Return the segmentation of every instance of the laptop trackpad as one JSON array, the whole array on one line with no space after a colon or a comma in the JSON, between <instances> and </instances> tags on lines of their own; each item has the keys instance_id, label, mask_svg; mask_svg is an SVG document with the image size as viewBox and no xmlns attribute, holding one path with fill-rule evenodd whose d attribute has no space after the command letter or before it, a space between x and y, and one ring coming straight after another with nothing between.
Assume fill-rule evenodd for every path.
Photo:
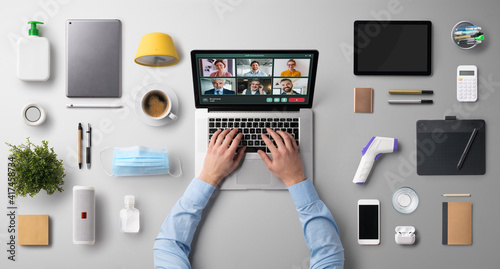
<instances>
[{"instance_id":1,"label":"laptop trackpad","mask_svg":"<svg viewBox=\"0 0 500 269\"><path fill-rule=\"evenodd\" d=\"M237 184L246 185L251 185L270 184L271 180L272 174L268 169L264 162L261 160L252 160L246 159L240 168L237 172Z\"/></svg>"}]
</instances>

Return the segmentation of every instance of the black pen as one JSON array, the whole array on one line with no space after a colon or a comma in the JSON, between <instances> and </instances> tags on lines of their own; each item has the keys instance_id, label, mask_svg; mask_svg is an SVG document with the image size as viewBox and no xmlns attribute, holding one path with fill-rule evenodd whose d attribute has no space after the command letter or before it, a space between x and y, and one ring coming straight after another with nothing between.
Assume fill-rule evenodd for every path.
<instances>
[{"instance_id":1,"label":"black pen","mask_svg":"<svg viewBox=\"0 0 500 269\"><path fill-rule=\"evenodd\" d=\"M87 137L88 141L87 142L88 145L86 149L86 160L87 168L90 169L91 165L91 128L90 124L88 124Z\"/></svg>"},{"instance_id":2,"label":"black pen","mask_svg":"<svg viewBox=\"0 0 500 269\"><path fill-rule=\"evenodd\" d=\"M431 90L389 90L389 93L392 94L433 94L433 91Z\"/></svg>"},{"instance_id":3,"label":"black pen","mask_svg":"<svg viewBox=\"0 0 500 269\"><path fill-rule=\"evenodd\" d=\"M388 100L388 103L391 104L432 104L433 102L433 100Z\"/></svg>"},{"instance_id":4,"label":"black pen","mask_svg":"<svg viewBox=\"0 0 500 269\"><path fill-rule=\"evenodd\" d=\"M459 161L457 165L457 170L459 170L462 168L463 164L473 142L478 131L477 128L474 128L474 129L465 148Z\"/></svg>"},{"instance_id":5,"label":"black pen","mask_svg":"<svg viewBox=\"0 0 500 269\"><path fill-rule=\"evenodd\" d=\"M78 161L79 169L81 169L82 161L82 151L81 151L83 136L82 131L82 127L81 123L79 123L78 128Z\"/></svg>"}]
</instances>

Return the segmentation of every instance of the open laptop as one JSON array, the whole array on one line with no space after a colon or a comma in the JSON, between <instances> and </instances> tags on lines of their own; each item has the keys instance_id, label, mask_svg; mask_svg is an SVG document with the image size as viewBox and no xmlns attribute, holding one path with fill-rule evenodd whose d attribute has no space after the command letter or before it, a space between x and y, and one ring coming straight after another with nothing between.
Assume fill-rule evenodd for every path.
<instances>
[{"instance_id":1,"label":"open laptop","mask_svg":"<svg viewBox=\"0 0 500 269\"><path fill-rule=\"evenodd\" d=\"M224 190L272 189L286 189L285 185L270 172L256 150L262 149L272 156L261 139L261 133L267 134L266 127L287 131L293 135L298 143L306 177L313 179L313 119L312 106L318 58L318 50L258 50L254 51L244 50L193 50L191 54L196 111L195 116L195 175L199 175L202 169L205 156L211 136L217 129L236 128L244 135L240 146L247 146L246 154L239 168L225 179L220 188Z\"/></svg>"}]
</instances>

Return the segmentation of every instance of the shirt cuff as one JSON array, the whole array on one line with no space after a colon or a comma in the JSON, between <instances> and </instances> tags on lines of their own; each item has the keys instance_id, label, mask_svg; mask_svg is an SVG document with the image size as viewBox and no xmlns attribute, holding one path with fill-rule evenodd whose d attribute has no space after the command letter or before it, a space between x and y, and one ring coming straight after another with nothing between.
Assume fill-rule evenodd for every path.
<instances>
[{"instance_id":1,"label":"shirt cuff","mask_svg":"<svg viewBox=\"0 0 500 269\"><path fill-rule=\"evenodd\" d=\"M320 199L311 180L309 179L308 179L306 180L288 187L288 189L290 193L296 207L298 209L310 204Z\"/></svg>"},{"instance_id":2,"label":"shirt cuff","mask_svg":"<svg viewBox=\"0 0 500 269\"><path fill-rule=\"evenodd\" d=\"M183 196L184 197L194 202L194 203L203 207L205 207L209 200L212 194L216 188L210 184L196 177L191 181L191 182L187 188Z\"/></svg>"}]
</instances>

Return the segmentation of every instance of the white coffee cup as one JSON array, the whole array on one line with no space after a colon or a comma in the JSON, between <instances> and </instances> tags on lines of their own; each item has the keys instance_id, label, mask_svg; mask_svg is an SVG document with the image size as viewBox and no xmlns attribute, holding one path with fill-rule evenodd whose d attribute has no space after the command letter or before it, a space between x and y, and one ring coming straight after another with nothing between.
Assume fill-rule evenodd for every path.
<instances>
[{"instance_id":1,"label":"white coffee cup","mask_svg":"<svg viewBox=\"0 0 500 269\"><path fill-rule=\"evenodd\" d=\"M172 112L172 101L164 91L158 90L151 90L145 94L141 101L142 107L143 112L150 118L156 120L161 120L167 117L173 120L177 120L177 116Z\"/></svg>"}]
</instances>

